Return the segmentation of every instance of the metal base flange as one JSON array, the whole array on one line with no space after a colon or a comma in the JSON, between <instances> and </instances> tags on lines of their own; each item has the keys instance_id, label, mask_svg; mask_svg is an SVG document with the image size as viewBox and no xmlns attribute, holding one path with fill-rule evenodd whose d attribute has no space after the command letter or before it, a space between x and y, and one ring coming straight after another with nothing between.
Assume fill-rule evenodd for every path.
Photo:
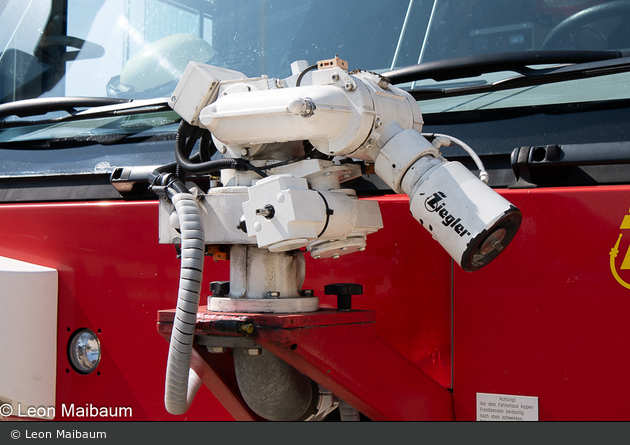
<instances>
[{"instance_id":1,"label":"metal base flange","mask_svg":"<svg viewBox=\"0 0 630 445\"><path fill-rule=\"evenodd\" d=\"M317 311L319 308L319 297L313 297L284 298L266 299L236 299L225 297L210 297L208 300L208 310L218 312L268 313L296 313Z\"/></svg>"}]
</instances>

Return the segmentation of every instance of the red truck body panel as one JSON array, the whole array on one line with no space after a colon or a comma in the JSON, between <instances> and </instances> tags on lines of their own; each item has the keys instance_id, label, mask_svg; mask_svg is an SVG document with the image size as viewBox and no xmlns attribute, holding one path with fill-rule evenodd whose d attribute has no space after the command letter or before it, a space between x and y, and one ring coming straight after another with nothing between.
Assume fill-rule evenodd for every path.
<instances>
[{"instance_id":1,"label":"red truck body panel","mask_svg":"<svg viewBox=\"0 0 630 445\"><path fill-rule=\"evenodd\" d=\"M378 336L445 388L452 390L456 420L475 420L477 392L539 397L539 420L627 420L630 416L626 403L630 388L622 384L630 371L624 350L629 341L627 313L630 309L629 289L622 285L625 271L623 264L630 238L622 224L630 206L630 186L600 186L501 191L502 195L522 210L525 219L515 240L496 261L474 274L461 271L409 214L407 197L389 196L376 198L380 204L385 228L368 238L368 250L339 259L314 260L307 254L307 279L304 287L314 289L322 307L335 307L335 297L324 295L323 285L335 282L355 282L364 285L364 295L353 297L353 309L374 311ZM157 312L175 306L179 269L174 246L157 244L158 201L22 204L0 205L3 226L0 237L0 255L57 269L59 275L57 395L56 420L89 420L84 417L68 416L67 407L74 403L76 407L132 407L133 415L129 420L229 420L233 418L206 387L201 389L187 414L175 417L166 412L163 402L164 380L168 344L156 331ZM97 372L87 375L77 374L69 364L66 348L71 332L84 327L98 333L102 346L102 359ZM212 280L229 280L229 262L206 260L204 290ZM622 282L617 281L611 269L611 251L620 239L613 265ZM377 376L382 380L402 378L394 374ZM370 367L362 371L374 381Z\"/></svg>"}]
</instances>

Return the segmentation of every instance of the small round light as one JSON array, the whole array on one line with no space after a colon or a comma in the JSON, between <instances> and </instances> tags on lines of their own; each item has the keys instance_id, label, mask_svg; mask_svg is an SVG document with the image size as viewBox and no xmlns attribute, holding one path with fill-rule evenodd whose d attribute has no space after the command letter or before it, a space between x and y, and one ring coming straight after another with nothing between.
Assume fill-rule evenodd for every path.
<instances>
[{"instance_id":1,"label":"small round light","mask_svg":"<svg viewBox=\"0 0 630 445\"><path fill-rule=\"evenodd\" d=\"M92 331L88 329L80 329L73 334L68 345L68 353L70 361L74 370L82 374L88 374L94 371L100 362L101 354L101 349L100 342L96 334Z\"/></svg>"}]
</instances>

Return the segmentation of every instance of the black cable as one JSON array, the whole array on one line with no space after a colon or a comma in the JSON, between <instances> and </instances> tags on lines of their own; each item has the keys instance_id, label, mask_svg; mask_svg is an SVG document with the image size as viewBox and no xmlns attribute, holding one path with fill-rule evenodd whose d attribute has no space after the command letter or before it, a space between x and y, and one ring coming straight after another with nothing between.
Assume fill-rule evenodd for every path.
<instances>
[{"instance_id":1,"label":"black cable","mask_svg":"<svg viewBox=\"0 0 630 445\"><path fill-rule=\"evenodd\" d=\"M326 215L326 220L324 226L322 230L318 235L317 238L321 237L326 231L328 227L330 218L330 216L334 213L330 208L327 201L324 196L320 191L317 191L318 195L319 194L323 201L325 205Z\"/></svg>"},{"instance_id":2,"label":"black cable","mask_svg":"<svg viewBox=\"0 0 630 445\"><path fill-rule=\"evenodd\" d=\"M209 132L199 127L195 127L190 136L186 139L182 154L187 159L194 163L196 163L201 160L202 142L204 139L204 135ZM176 176L183 182L185 182L186 172L178 162L175 172ZM199 152L192 158L190 158L190 154L193 150L197 142L201 138Z\"/></svg>"},{"instance_id":3,"label":"black cable","mask_svg":"<svg viewBox=\"0 0 630 445\"><path fill-rule=\"evenodd\" d=\"M199 143L199 156L200 162L207 162L211 160L212 156L216 153L217 149L212 139L211 135L209 131L205 131L202 136Z\"/></svg>"},{"instance_id":4,"label":"black cable","mask_svg":"<svg viewBox=\"0 0 630 445\"><path fill-rule=\"evenodd\" d=\"M287 165L303 160L313 157L313 153L315 149L311 143L307 140L303 141L305 154L301 156L292 159L271 164L260 167L257 167L261 170L267 170L282 166Z\"/></svg>"},{"instance_id":5,"label":"black cable","mask_svg":"<svg viewBox=\"0 0 630 445\"><path fill-rule=\"evenodd\" d=\"M304 155L285 161L283 161L259 167L257 169L264 170L262 171L267 170L282 166L291 164L308 158L310 156L308 155Z\"/></svg>"},{"instance_id":6,"label":"black cable","mask_svg":"<svg viewBox=\"0 0 630 445\"><path fill-rule=\"evenodd\" d=\"M299 75L296 81L296 87L299 87L304 76L307 72L317 69L318 65L316 64L314 64L304 69Z\"/></svg>"},{"instance_id":7,"label":"black cable","mask_svg":"<svg viewBox=\"0 0 630 445\"><path fill-rule=\"evenodd\" d=\"M262 177L264 178L268 176L266 173L257 167L256 167L250 163L245 161L243 165L244 165L245 168L254 172L258 174Z\"/></svg>"},{"instance_id":8,"label":"black cable","mask_svg":"<svg viewBox=\"0 0 630 445\"><path fill-rule=\"evenodd\" d=\"M194 163L181 156L183 154L181 151L186 142L178 141L176 137L176 142L180 149L175 151L177 163L180 167L188 173L199 174L207 174L214 171L226 169L233 169L242 171L248 169L257 173L262 177L268 177L265 173L252 165L244 159L236 158L227 158L209 161L201 163Z\"/></svg>"},{"instance_id":9,"label":"black cable","mask_svg":"<svg viewBox=\"0 0 630 445\"><path fill-rule=\"evenodd\" d=\"M154 175L169 173L175 173L182 184L184 180L185 173L200 174L206 174L217 171L227 169L242 170L249 170L253 171L262 177L267 177L266 173L243 159L227 158L202 162L198 162L205 156L211 157L211 152L216 149L211 141L211 136L208 131L199 127L195 127L182 120L178 129L175 142L175 154L176 162L164 165L155 169ZM191 159L190 154L196 142L201 137L200 146L200 152L195 154Z\"/></svg>"},{"instance_id":10,"label":"black cable","mask_svg":"<svg viewBox=\"0 0 630 445\"><path fill-rule=\"evenodd\" d=\"M212 141L210 133L206 130L200 141L199 152L189 158L191 162L195 163L206 162L210 161L212 157L216 152L216 147ZM162 173L173 173L178 174L179 166L177 162L173 162L159 167L155 171Z\"/></svg>"},{"instance_id":11,"label":"black cable","mask_svg":"<svg viewBox=\"0 0 630 445\"><path fill-rule=\"evenodd\" d=\"M150 183L149 189L155 193L162 196L166 196L170 198L177 193L190 193L184 183L177 178L174 174L154 171L147 176Z\"/></svg>"}]
</instances>

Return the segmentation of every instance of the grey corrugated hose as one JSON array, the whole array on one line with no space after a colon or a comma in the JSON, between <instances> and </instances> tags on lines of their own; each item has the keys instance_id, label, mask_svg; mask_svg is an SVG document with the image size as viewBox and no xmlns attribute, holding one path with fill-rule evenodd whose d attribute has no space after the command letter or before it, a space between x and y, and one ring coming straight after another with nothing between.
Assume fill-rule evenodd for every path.
<instances>
[{"instance_id":1,"label":"grey corrugated hose","mask_svg":"<svg viewBox=\"0 0 630 445\"><path fill-rule=\"evenodd\" d=\"M175 415L183 414L187 411L195 395L201 384L201 380L190 367L196 320L196 316L199 304L204 262L204 234L203 225L199 208L193 195L189 193L178 193L170 197L178 217L181 236L181 265L177 307L170 342L165 385L165 406L168 412Z\"/></svg>"}]
</instances>

